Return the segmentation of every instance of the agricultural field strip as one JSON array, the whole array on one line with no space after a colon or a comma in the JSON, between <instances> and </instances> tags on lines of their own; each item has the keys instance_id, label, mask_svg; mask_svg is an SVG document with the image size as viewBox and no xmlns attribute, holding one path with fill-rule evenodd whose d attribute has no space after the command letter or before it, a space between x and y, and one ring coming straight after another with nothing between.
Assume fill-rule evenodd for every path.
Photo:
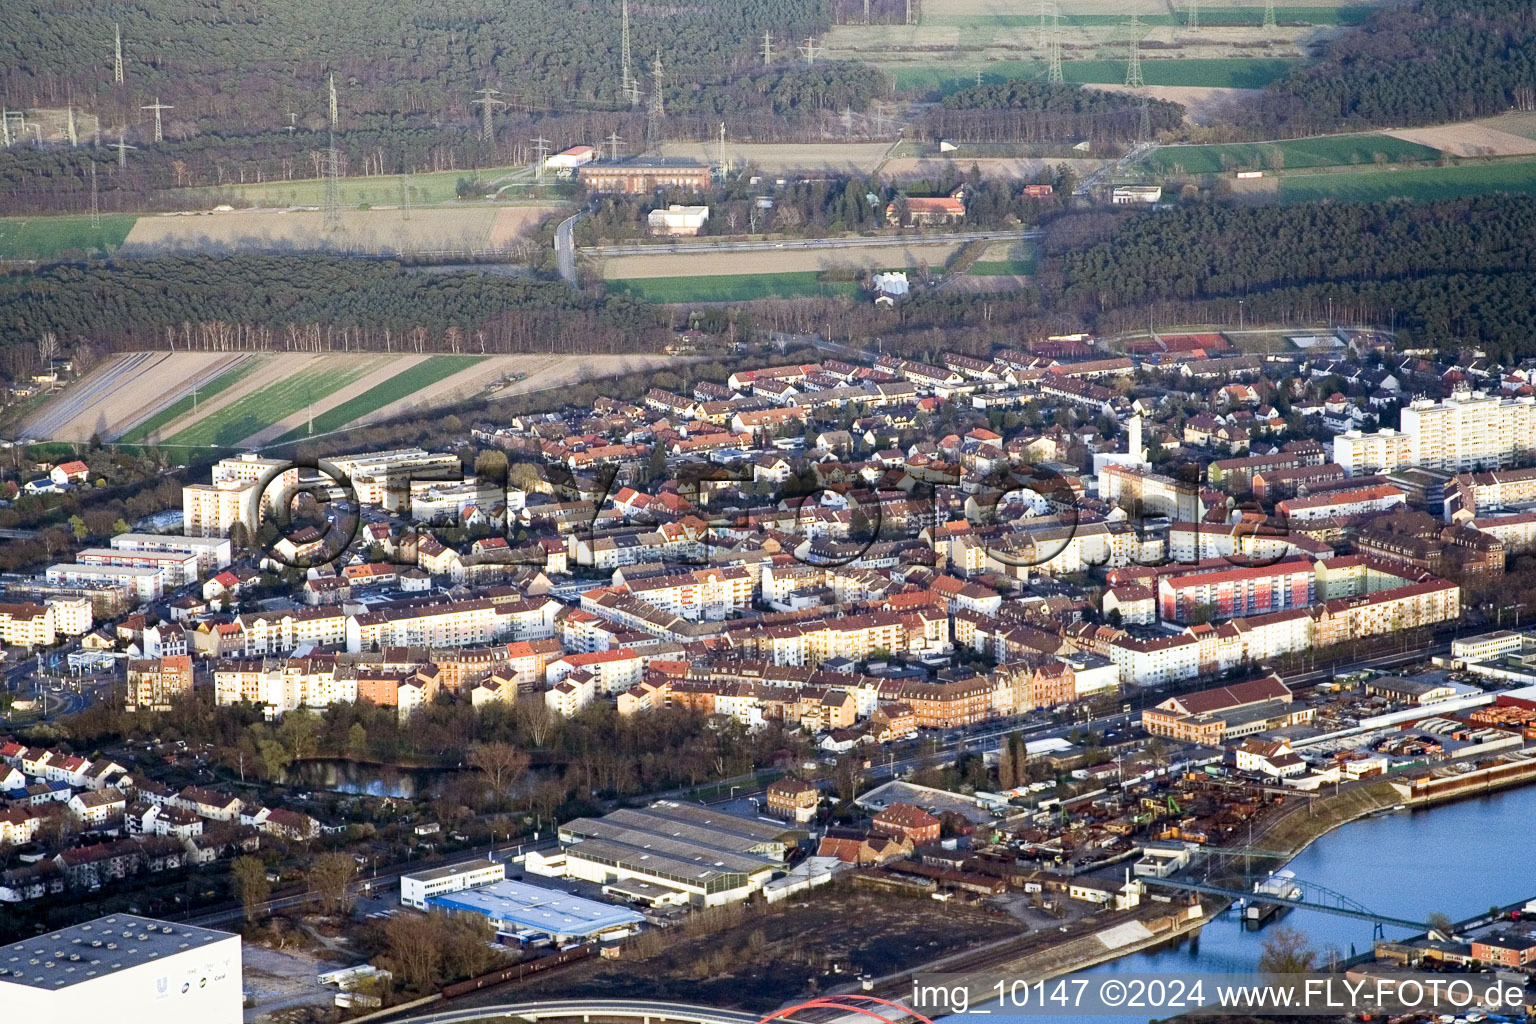
<instances>
[{"instance_id":1,"label":"agricultural field strip","mask_svg":"<svg viewBox=\"0 0 1536 1024\"><path fill-rule=\"evenodd\" d=\"M308 420L312 416L317 419L326 412L363 394L401 372L406 372L428 359L425 355L411 354L394 356L384 359L375 356L366 372L325 395L287 415L271 421L236 442L239 448L259 448L284 434L293 433L305 434L308 430ZM332 359L333 364L341 361Z\"/></svg>"},{"instance_id":2,"label":"agricultural field strip","mask_svg":"<svg viewBox=\"0 0 1536 1024\"><path fill-rule=\"evenodd\" d=\"M610 286L621 292L634 294L656 303L671 303L721 301L747 301L766 298L785 298L824 295L852 295L858 292L858 284L851 281L823 281L815 270L770 274L754 274L637 278L614 282Z\"/></svg>"},{"instance_id":3,"label":"agricultural field strip","mask_svg":"<svg viewBox=\"0 0 1536 1024\"><path fill-rule=\"evenodd\" d=\"M325 365L295 373L244 396L239 400L209 416L199 418L195 423L167 439L166 444L190 446L231 446L264 427L269 426L306 407L310 402L319 400L369 372L386 356L360 360L352 366Z\"/></svg>"},{"instance_id":4,"label":"agricultural field strip","mask_svg":"<svg viewBox=\"0 0 1536 1024\"><path fill-rule=\"evenodd\" d=\"M314 433L325 433L356 422L391 404L424 391L441 381L483 360L479 356L433 355L402 369L358 394L331 405L322 412L318 410L314 418ZM300 439L309 432L307 424L289 430L268 443L277 444ZM264 431L248 440L253 444L261 442Z\"/></svg>"},{"instance_id":5,"label":"agricultural field strip","mask_svg":"<svg viewBox=\"0 0 1536 1024\"><path fill-rule=\"evenodd\" d=\"M103 214L99 228L91 227L89 216L65 215L44 215L0 218L0 258L20 260L49 260L76 251L104 252L112 250L121 245L138 219L139 214Z\"/></svg>"},{"instance_id":6,"label":"agricultural field strip","mask_svg":"<svg viewBox=\"0 0 1536 1024\"><path fill-rule=\"evenodd\" d=\"M133 426L119 436L118 440L130 443L144 442L163 427L177 419L192 412L194 401L192 394L188 393L182 395L163 408ZM198 410L202 411L207 402L250 376L263 363L263 356L252 356L239 357L232 366L205 383L198 382Z\"/></svg>"},{"instance_id":7,"label":"agricultural field strip","mask_svg":"<svg viewBox=\"0 0 1536 1024\"><path fill-rule=\"evenodd\" d=\"M1501 163L1442 167L1371 170L1288 176L1280 179L1280 198L1286 202L1305 202L1324 199L1366 202L1403 196L1422 201L1501 192L1536 195L1536 161L1507 161Z\"/></svg>"},{"instance_id":8,"label":"agricultural field strip","mask_svg":"<svg viewBox=\"0 0 1536 1024\"><path fill-rule=\"evenodd\" d=\"M1181 169L1186 173L1217 173L1227 170L1275 170L1372 164L1379 153L1391 162L1436 160L1442 155L1440 150L1416 142L1377 133L1283 140L1271 142L1161 147L1150 155L1149 163L1163 171Z\"/></svg>"}]
</instances>

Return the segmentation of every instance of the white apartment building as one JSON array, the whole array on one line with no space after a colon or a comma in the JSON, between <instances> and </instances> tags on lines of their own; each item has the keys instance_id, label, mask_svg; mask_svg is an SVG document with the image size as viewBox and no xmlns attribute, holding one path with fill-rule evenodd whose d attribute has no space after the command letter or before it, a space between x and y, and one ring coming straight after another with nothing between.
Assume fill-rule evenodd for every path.
<instances>
[{"instance_id":1,"label":"white apartment building","mask_svg":"<svg viewBox=\"0 0 1536 1024\"><path fill-rule=\"evenodd\" d=\"M1503 398L1480 391L1458 390L1442 402L1420 399L1411 402L1400 414L1402 433L1411 438L1412 464L1421 467L1459 472L1507 466L1536 452L1536 397Z\"/></svg>"},{"instance_id":2,"label":"white apartment building","mask_svg":"<svg viewBox=\"0 0 1536 1024\"><path fill-rule=\"evenodd\" d=\"M75 563L57 563L46 569L46 579L49 584L63 584L73 586L98 583L109 583L128 587L132 595L142 603L158 600L163 596L171 573L165 568L119 565L99 565Z\"/></svg>"},{"instance_id":3,"label":"white apartment building","mask_svg":"<svg viewBox=\"0 0 1536 1024\"><path fill-rule=\"evenodd\" d=\"M111 537L110 548L121 552L159 552L188 554L196 556L197 562L196 571L199 576L206 577L230 565L232 561L232 548L228 538L166 535L137 533L126 533Z\"/></svg>"},{"instance_id":4,"label":"white apartment building","mask_svg":"<svg viewBox=\"0 0 1536 1024\"><path fill-rule=\"evenodd\" d=\"M1408 434L1389 428L1383 428L1378 431L1366 434L1354 428L1336 436L1333 441L1334 462L1343 468L1348 475L1353 476L1389 473L1413 464L1412 439Z\"/></svg>"},{"instance_id":5,"label":"white apartment building","mask_svg":"<svg viewBox=\"0 0 1536 1024\"><path fill-rule=\"evenodd\" d=\"M48 598L45 603L53 611L55 632L67 636L80 636L90 631L94 624L93 608L90 599L85 597L76 598Z\"/></svg>"},{"instance_id":6,"label":"white apartment building","mask_svg":"<svg viewBox=\"0 0 1536 1024\"><path fill-rule=\"evenodd\" d=\"M486 885L505 880L505 866L500 862L489 860L476 860L442 867L418 873L400 876L400 900L402 904L422 910L427 910L427 900L431 897Z\"/></svg>"},{"instance_id":7,"label":"white apartment building","mask_svg":"<svg viewBox=\"0 0 1536 1024\"><path fill-rule=\"evenodd\" d=\"M166 586L173 588L199 580L197 554L184 552L124 551L111 548L86 548L76 553L76 562L81 565L148 568L163 572Z\"/></svg>"},{"instance_id":8,"label":"white apartment building","mask_svg":"<svg viewBox=\"0 0 1536 1024\"><path fill-rule=\"evenodd\" d=\"M211 483L215 486L228 482L237 484L254 483L263 490L260 512L270 515L276 509L284 506L298 487L300 470L287 460L266 458L254 453L243 453L238 456L221 460L211 469Z\"/></svg>"},{"instance_id":9,"label":"white apartment building","mask_svg":"<svg viewBox=\"0 0 1536 1024\"><path fill-rule=\"evenodd\" d=\"M462 467L458 457L450 454L433 454L417 447L379 452L330 457L326 462L349 478L359 504L379 506L391 511L405 511L410 503L412 481L456 481L462 478Z\"/></svg>"},{"instance_id":10,"label":"white apartment building","mask_svg":"<svg viewBox=\"0 0 1536 1024\"><path fill-rule=\"evenodd\" d=\"M260 524L262 497L261 485L254 481L227 480L216 484L185 484L182 489L183 533L189 537L227 537L235 524L243 526L249 535L254 535Z\"/></svg>"}]
</instances>

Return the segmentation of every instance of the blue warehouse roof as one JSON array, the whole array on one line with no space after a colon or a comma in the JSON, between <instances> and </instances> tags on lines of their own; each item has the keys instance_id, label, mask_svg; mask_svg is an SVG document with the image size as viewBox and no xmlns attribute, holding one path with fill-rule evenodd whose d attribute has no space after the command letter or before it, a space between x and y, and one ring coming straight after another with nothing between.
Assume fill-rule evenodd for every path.
<instances>
[{"instance_id":1,"label":"blue warehouse roof","mask_svg":"<svg viewBox=\"0 0 1536 1024\"><path fill-rule=\"evenodd\" d=\"M481 887L430 897L428 905L451 911L480 913L506 932L530 930L553 936L585 937L613 929L636 925L644 921L642 915L625 908L514 880L505 880Z\"/></svg>"}]
</instances>

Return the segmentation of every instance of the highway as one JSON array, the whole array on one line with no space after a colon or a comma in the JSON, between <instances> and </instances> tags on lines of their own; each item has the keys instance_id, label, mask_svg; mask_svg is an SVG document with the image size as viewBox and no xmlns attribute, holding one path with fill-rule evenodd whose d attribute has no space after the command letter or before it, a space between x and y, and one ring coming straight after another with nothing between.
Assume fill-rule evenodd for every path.
<instances>
[{"instance_id":1,"label":"highway","mask_svg":"<svg viewBox=\"0 0 1536 1024\"><path fill-rule=\"evenodd\" d=\"M1041 238L1041 230L1023 231L986 231L933 234L813 239L797 238L780 241L702 241L655 244L635 244L583 247L580 254L594 258L670 254L694 254L807 250L819 251L842 248L901 247L982 241L1015 241ZM559 247L557 230L557 252Z\"/></svg>"},{"instance_id":2,"label":"highway","mask_svg":"<svg viewBox=\"0 0 1536 1024\"><path fill-rule=\"evenodd\" d=\"M583 210L562 221L557 227L555 235L555 245L558 272L561 278L573 287L580 287L576 271L575 250L573 234L574 226L587 211Z\"/></svg>"}]
</instances>

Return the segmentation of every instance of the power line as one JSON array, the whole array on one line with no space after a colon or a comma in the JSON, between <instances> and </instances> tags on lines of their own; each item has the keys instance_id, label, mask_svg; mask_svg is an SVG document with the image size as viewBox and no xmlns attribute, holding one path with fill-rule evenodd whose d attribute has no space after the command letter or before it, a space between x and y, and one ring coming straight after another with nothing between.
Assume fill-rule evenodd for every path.
<instances>
[{"instance_id":1,"label":"power line","mask_svg":"<svg viewBox=\"0 0 1536 1024\"><path fill-rule=\"evenodd\" d=\"M549 150L549 140L539 136L529 141L533 143L536 155L535 178L536 183L542 183L543 177L545 157Z\"/></svg>"},{"instance_id":2,"label":"power line","mask_svg":"<svg viewBox=\"0 0 1536 1024\"><path fill-rule=\"evenodd\" d=\"M1051 0L1040 0L1039 19L1039 45L1041 49L1046 48L1048 40L1048 10L1050 6Z\"/></svg>"},{"instance_id":3,"label":"power line","mask_svg":"<svg viewBox=\"0 0 1536 1024\"><path fill-rule=\"evenodd\" d=\"M611 132L606 140L608 144L610 153L610 160L617 160L618 156L618 147L623 144L624 140L618 136L616 132Z\"/></svg>"},{"instance_id":4,"label":"power line","mask_svg":"<svg viewBox=\"0 0 1536 1024\"><path fill-rule=\"evenodd\" d=\"M1272 30L1276 28L1276 21L1274 0L1265 0L1263 28L1267 30Z\"/></svg>"},{"instance_id":5,"label":"power line","mask_svg":"<svg viewBox=\"0 0 1536 1024\"><path fill-rule=\"evenodd\" d=\"M1199 26L1199 5L1198 0L1187 0L1186 27L1190 29L1197 29Z\"/></svg>"},{"instance_id":6,"label":"power line","mask_svg":"<svg viewBox=\"0 0 1536 1024\"><path fill-rule=\"evenodd\" d=\"M100 227L100 219L96 164L94 159L90 160L90 222L93 229Z\"/></svg>"},{"instance_id":7,"label":"power line","mask_svg":"<svg viewBox=\"0 0 1536 1024\"><path fill-rule=\"evenodd\" d=\"M817 53L814 37L808 37L805 43L799 47L799 52L805 57L808 66L814 64Z\"/></svg>"},{"instance_id":8,"label":"power line","mask_svg":"<svg viewBox=\"0 0 1536 1024\"><path fill-rule=\"evenodd\" d=\"M163 142L162 125L162 110L175 109L170 105L163 105L157 96L153 104L141 106L141 109L154 110L154 130L153 139L156 144Z\"/></svg>"},{"instance_id":9,"label":"power line","mask_svg":"<svg viewBox=\"0 0 1536 1024\"><path fill-rule=\"evenodd\" d=\"M1129 87L1140 87L1144 86L1139 48L1141 29L1138 14L1134 13L1131 15L1128 63L1125 85Z\"/></svg>"},{"instance_id":10,"label":"power line","mask_svg":"<svg viewBox=\"0 0 1536 1024\"><path fill-rule=\"evenodd\" d=\"M122 51L120 24L115 23L114 27L115 41L114 68L114 83L121 86L124 82L124 65Z\"/></svg>"},{"instance_id":11,"label":"power line","mask_svg":"<svg viewBox=\"0 0 1536 1024\"><path fill-rule=\"evenodd\" d=\"M1048 82L1055 84L1064 84L1064 77L1062 63L1061 30L1059 5L1053 5L1052 29L1049 49Z\"/></svg>"},{"instance_id":12,"label":"power line","mask_svg":"<svg viewBox=\"0 0 1536 1024\"><path fill-rule=\"evenodd\" d=\"M326 179L323 212L323 228L327 231L335 231L341 228L339 173L339 157L335 138L339 120L338 104L333 72L328 76L329 114L328 145L325 158Z\"/></svg>"},{"instance_id":13,"label":"power line","mask_svg":"<svg viewBox=\"0 0 1536 1024\"><path fill-rule=\"evenodd\" d=\"M120 127L118 141L115 146L118 152L118 165L120 169L126 168L126 151L139 148L138 147L127 144L124 135L124 129Z\"/></svg>"},{"instance_id":14,"label":"power line","mask_svg":"<svg viewBox=\"0 0 1536 1024\"><path fill-rule=\"evenodd\" d=\"M646 135L646 143L648 148L659 146L662 140L665 111L662 93L664 74L660 51L658 47L653 61L652 70L652 87L647 108Z\"/></svg>"},{"instance_id":15,"label":"power line","mask_svg":"<svg viewBox=\"0 0 1536 1024\"><path fill-rule=\"evenodd\" d=\"M399 180L401 195L401 204L403 212L402 219L408 221L411 219L411 210L409 173L403 173L399 175Z\"/></svg>"},{"instance_id":16,"label":"power line","mask_svg":"<svg viewBox=\"0 0 1536 1024\"><path fill-rule=\"evenodd\" d=\"M479 97L471 101L471 106L481 106L482 122L481 141L489 146L495 144L493 117L494 111L498 108L505 108L507 103L499 99L500 91L489 86L479 89Z\"/></svg>"},{"instance_id":17,"label":"power line","mask_svg":"<svg viewBox=\"0 0 1536 1024\"><path fill-rule=\"evenodd\" d=\"M764 34L762 51L763 63L765 67L771 63L773 55L772 38L771 31L765 30Z\"/></svg>"},{"instance_id":18,"label":"power line","mask_svg":"<svg viewBox=\"0 0 1536 1024\"><path fill-rule=\"evenodd\" d=\"M622 0L621 5L621 92L629 101L631 107L638 106L640 101L640 89L638 77L633 71L631 56L631 38L628 0Z\"/></svg>"}]
</instances>

